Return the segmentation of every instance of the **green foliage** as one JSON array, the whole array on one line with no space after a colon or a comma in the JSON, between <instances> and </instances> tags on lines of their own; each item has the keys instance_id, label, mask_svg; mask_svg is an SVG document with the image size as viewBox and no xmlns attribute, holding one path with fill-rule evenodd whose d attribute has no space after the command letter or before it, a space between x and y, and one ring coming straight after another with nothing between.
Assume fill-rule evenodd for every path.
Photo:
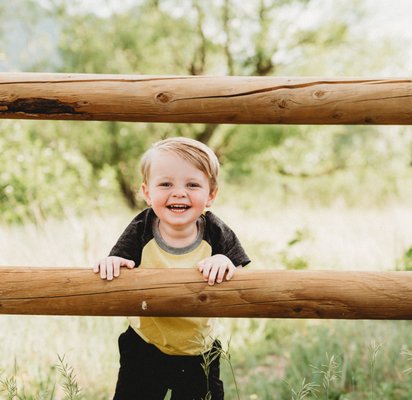
<instances>
[{"instance_id":1,"label":"green foliage","mask_svg":"<svg viewBox=\"0 0 412 400\"><path fill-rule=\"evenodd\" d=\"M218 348L214 347L209 351L202 354L203 362L200 364L206 376L207 380L207 386L209 390L209 379L210 367L213 361L219 358L227 363L230 369L236 393L236 399L240 400L239 391L235 374L231 361L230 348L230 337L225 350L223 347ZM208 390L205 400L211 400L211 392Z\"/></svg>"},{"instance_id":2,"label":"green foliage","mask_svg":"<svg viewBox=\"0 0 412 400\"><path fill-rule=\"evenodd\" d=\"M7 400L12 400L16 398L17 394L17 385L15 377L11 377L0 381L0 392L6 392Z\"/></svg>"},{"instance_id":3,"label":"green foliage","mask_svg":"<svg viewBox=\"0 0 412 400\"><path fill-rule=\"evenodd\" d=\"M319 374L322 378L322 388L324 393L324 397L326 400L330 398L331 391L333 383L339 379L341 374L340 367L339 363L335 360L335 355L330 356L326 353L326 363L322 364L320 367L316 366L312 367L315 374Z\"/></svg>"},{"instance_id":4,"label":"green foliage","mask_svg":"<svg viewBox=\"0 0 412 400\"><path fill-rule=\"evenodd\" d=\"M62 32L59 49L62 57L65 61L60 70L64 72L106 73L163 74L189 74L192 64L196 62L197 46L197 40L187 40L188 37L197 37L196 26L197 21L196 8L192 5L186 14L175 16L170 9L165 9L146 0L139 5L135 5L124 11L105 17L98 16L92 12L81 14L74 14L68 15L67 12L61 15ZM205 39L206 52L213 51L213 46Z\"/></svg>"},{"instance_id":5,"label":"green foliage","mask_svg":"<svg viewBox=\"0 0 412 400\"><path fill-rule=\"evenodd\" d=\"M282 206L301 204L317 207L336 205L341 206L360 207L382 206L386 204L407 202L412 193L410 181L412 177L410 165L410 148L412 141L411 131L394 129L386 133L379 128L350 127L301 127L294 133L285 134L277 146L268 144L253 154L254 147L248 157L237 148L233 153L245 156L225 160L224 171L228 173L234 191L236 186L247 187L248 191L237 197L237 202L246 208Z\"/></svg>"},{"instance_id":6,"label":"green foliage","mask_svg":"<svg viewBox=\"0 0 412 400\"><path fill-rule=\"evenodd\" d=\"M310 239L310 234L308 230L305 229L301 230L296 230L294 237L287 242L287 247L279 252L279 259L282 266L283 267L290 270L299 270L308 269L309 265L307 258L299 254L294 253L293 250L301 243L306 240Z\"/></svg>"},{"instance_id":7,"label":"green foliage","mask_svg":"<svg viewBox=\"0 0 412 400\"><path fill-rule=\"evenodd\" d=\"M318 390L318 385L312 382L306 382L305 377L302 382L300 387L296 390L294 388L290 387L291 395L291 400L304 400L309 398L312 394L315 395Z\"/></svg>"},{"instance_id":8,"label":"green foliage","mask_svg":"<svg viewBox=\"0 0 412 400\"><path fill-rule=\"evenodd\" d=\"M299 130L293 127L287 128L276 126L254 126L242 125L240 126L231 126L219 134L215 147L220 157L225 169L228 179L235 179L240 181L242 177L250 175L259 168L262 155L280 146L285 138L295 133Z\"/></svg>"},{"instance_id":9,"label":"green foliage","mask_svg":"<svg viewBox=\"0 0 412 400\"><path fill-rule=\"evenodd\" d=\"M409 247L404 253L402 257L396 261L396 270L403 271L412 271L412 247Z\"/></svg>"},{"instance_id":10,"label":"green foliage","mask_svg":"<svg viewBox=\"0 0 412 400\"><path fill-rule=\"evenodd\" d=\"M88 203L87 198L88 192L93 189L95 183L92 178L92 173L89 163L74 149L69 147L63 140L56 137L52 140L46 141L30 126L4 121L0 125L0 152L2 156L2 162L0 166L0 213L2 222L22 222L29 220L40 222L47 216L61 216L66 209L78 209L82 207L86 208Z\"/></svg>"},{"instance_id":11,"label":"green foliage","mask_svg":"<svg viewBox=\"0 0 412 400\"><path fill-rule=\"evenodd\" d=\"M73 367L68 364L65 360L65 356L58 355L59 364L58 364L57 368L63 378L63 384L62 384L65 395L64 400L79 400L81 397L81 391L79 386L77 382Z\"/></svg>"},{"instance_id":12,"label":"green foliage","mask_svg":"<svg viewBox=\"0 0 412 400\"><path fill-rule=\"evenodd\" d=\"M385 325L389 329L389 322L380 324L359 321L350 323L341 321L326 323L312 329L312 333L294 349L290 361L290 369L287 373L288 381L297 382L305 376L307 382L313 382L319 385L321 392L319 398L332 399L344 398L357 399L369 398L386 399L407 399L411 389L403 385L408 379L401 373L406 361L399 357L406 339L402 334L408 330L408 323L398 323L398 333L389 336L386 343L376 343L375 337L381 337ZM372 323L378 330L371 335L356 335L356 332L365 332L362 328L370 329ZM324 356L326 350L326 360Z\"/></svg>"},{"instance_id":13,"label":"green foliage","mask_svg":"<svg viewBox=\"0 0 412 400\"><path fill-rule=\"evenodd\" d=\"M259 200L281 207L287 204L370 206L370 202L381 205L393 201L407 201L412 193L411 157L412 135L408 128L341 127L272 126L181 124L137 124L114 122L52 122L48 121L18 122L0 123L0 148L4 161L0 167L0 219L5 222L41 221L46 216L62 217L70 213L105 207L121 197L130 208L139 209L144 205L139 197L139 156L154 141L173 135L191 136L208 144L216 151L223 165L222 180L230 183L234 191L258 194L239 198L245 207L256 207ZM393 61L403 56L398 47L379 41L372 43L355 29L368 16L363 2L353 0L337 5L325 1L293 0L244 2L240 0L213 2L164 0L160 1L143 0L122 5L116 2L104 2L112 11L88 7L84 2L56 0L41 2L22 0L18 5L0 6L1 36L0 61L15 59L10 49L15 50L19 66L14 69L56 71L71 73L157 74L174 75L200 74L275 75L318 75L372 73L386 66L381 61L389 58ZM22 48L14 49L15 38L8 34L5 23L18 25L22 35L33 40L25 40ZM294 268L305 268L304 259L286 260ZM28 54L34 55L25 61L18 57Z\"/></svg>"},{"instance_id":14,"label":"green foliage","mask_svg":"<svg viewBox=\"0 0 412 400\"><path fill-rule=\"evenodd\" d=\"M18 379L18 369L16 368L15 374L7 378L0 380L0 393L5 392L7 400L52 400L56 398L56 384L55 382L57 379L54 372L57 369L63 381L61 387L65 397L57 397L66 400L80 400L84 398L81 394L80 388L76 380L76 376L73 368L65 361L65 357L58 356L58 365L51 368L47 377L43 380L24 385L21 379Z\"/></svg>"},{"instance_id":15,"label":"green foliage","mask_svg":"<svg viewBox=\"0 0 412 400\"><path fill-rule=\"evenodd\" d=\"M232 363L239 383L240 397L254 399L270 399L275 398L286 399L297 398L335 400L353 400L374 399L408 400L412 393L409 376L411 367L411 357L409 336L410 324L404 321L314 321L260 320L254 323L262 328L260 339L254 343L246 341L251 331L244 331L243 321L236 322L230 331L234 338L242 334L246 339L245 343L237 347L232 346ZM230 372L224 366L223 370L228 398L235 397L234 387L230 383Z\"/></svg>"}]
</instances>

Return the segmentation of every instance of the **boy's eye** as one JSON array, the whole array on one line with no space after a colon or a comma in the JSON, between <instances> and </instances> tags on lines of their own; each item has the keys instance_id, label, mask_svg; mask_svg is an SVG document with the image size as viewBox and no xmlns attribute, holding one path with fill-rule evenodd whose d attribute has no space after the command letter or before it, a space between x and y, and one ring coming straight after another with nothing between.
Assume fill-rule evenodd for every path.
<instances>
[{"instance_id":1,"label":"boy's eye","mask_svg":"<svg viewBox=\"0 0 412 400\"><path fill-rule=\"evenodd\" d=\"M158 184L160 185L158 186L165 187L169 187L173 185L169 182L162 182Z\"/></svg>"},{"instance_id":2,"label":"boy's eye","mask_svg":"<svg viewBox=\"0 0 412 400\"><path fill-rule=\"evenodd\" d=\"M192 183L188 183L187 187L188 186L190 188L197 188L201 187L201 185L197 183L193 182Z\"/></svg>"}]
</instances>

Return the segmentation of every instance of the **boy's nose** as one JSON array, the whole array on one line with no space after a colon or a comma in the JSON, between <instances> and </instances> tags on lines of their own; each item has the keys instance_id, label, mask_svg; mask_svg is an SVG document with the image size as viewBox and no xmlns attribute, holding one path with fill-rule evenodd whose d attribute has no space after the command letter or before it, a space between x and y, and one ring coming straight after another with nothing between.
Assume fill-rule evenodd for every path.
<instances>
[{"instance_id":1,"label":"boy's nose","mask_svg":"<svg viewBox=\"0 0 412 400\"><path fill-rule=\"evenodd\" d=\"M177 189L173 192L172 196L175 197L179 198L186 197L186 191L184 189L180 189L176 188Z\"/></svg>"}]
</instances>

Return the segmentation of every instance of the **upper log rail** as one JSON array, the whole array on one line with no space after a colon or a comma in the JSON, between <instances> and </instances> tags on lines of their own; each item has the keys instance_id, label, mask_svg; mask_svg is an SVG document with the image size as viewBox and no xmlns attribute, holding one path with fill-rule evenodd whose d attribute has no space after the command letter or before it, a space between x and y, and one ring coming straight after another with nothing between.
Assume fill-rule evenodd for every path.
<instances>
[{"instance_id":1,"label":"upper log rail","mask_svg":"<svg viewBox=\"0 0 412 400\"><path fill-rule=\"evenodd\" d=\"M146 269L122 270L121 276L111 281L101 280L91 269L68 268L12 267L0 267L0 314L61 315L124 316L249 317L337 319L382 319L405 320L412 319L412 272L372 272L240 270L231 281L209 287L196 269Z\"/></svg>"},{"instance_id":2,"label":"upper log rail","mask_svg":"<svg viewBox=\"0 0 412 400\"><path fill-rule=\"evenodd\" d=\"M412 125L412 78L375 79L359 78L313 78L214 76L159 76L39 73L0 73L0 118L21 119L84 120L186 123L247 124L353 124Z\"/></svg>"}]
</instances>

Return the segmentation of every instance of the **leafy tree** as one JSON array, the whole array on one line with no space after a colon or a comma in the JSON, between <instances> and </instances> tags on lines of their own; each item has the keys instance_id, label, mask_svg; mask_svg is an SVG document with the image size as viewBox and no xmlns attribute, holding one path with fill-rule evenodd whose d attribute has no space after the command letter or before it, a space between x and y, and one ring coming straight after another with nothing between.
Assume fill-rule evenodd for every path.
<instances>
[{"instance_id":1,"label":"leafy tree","mask_svg":"<svg viewBox=\"0 0 412 400\"><path fill-rule=\"evenodd\" d=\"M387 44L369 44L352 29L365 15L361 2L353 0L339 4L322 0L259 0L248 2L233 0L200 1L146 0L121 5L114 1L105 1L113 10L108 13L100 9L86 9L81 1L50 0L41 2L22 0L23 20L33 33L45 20L52 21L54 40L58 53L51 58L41 51L28 70L55 70L60 72L134 74L164 74L305 75L340 74L365 72L365 62L374 67L368 73L378 71ZM65 172L61 178L57 174L39 173L42 177L37 183L48 187L49 197L60 184L76 185L74 197L67 193L67 202L79 206L86 193L97 199L101 192L119 191L129 207L134 208L142 206L136 193L139 186L138 161L141 154L153 141L173 135L181 135L193 137L213 147L221 160L227 177L235 181L246 175L259 176L269 171L279 179L319 180L326 188L325 180L339 173L356 169L359 179L364 171L377 165L372 159L387 160L395 154L393 146L388 146L384 158L378 150L381 142L379 131L371 127L237 126L209 124L161 124L106 122L64 122L34 121L26 124L11 122L0 125L3 147L9 132L19 132L20 143L12 139L2 171L17 169L20 177L14 176L12 185L9 171L0 183L4 190L0 201L4 210L23 204L28 210L32 200L39 204L37 214L58 214L62 206L39 193L25 191L35 180L26 172L14 166L20 153L31 152L45 169L48 163ZM76 174L73 167L61 154L71 154L85 171ZM402 140L404 145L401 160L406 151L409 158L404 167L410 162L411 139L406 132ZM0 9L0 20L11 17ZM109 182L110 189L101 187L101 182ZM6 9L18 7L12 2ZM46 157L43 149L51 149ZM283 187L294 185L288 181Z\"/></svg>"},{"instance_id":2,"label":"leafy tree","mask_svg":"<svg viewBox=\"0 0 412 400\"><path fill-rule=\"evenodd\" d=\"M39 136L34 124L22 124L4 120L0 128L0 151L2 158L0 165L0 213L2 222L23 222L30 220L40 223L48 216L60 216L71 210L88 207L90 200L87 196L89 192L95 192L95 184L89 162L73 149L69 147L65 141L57 138L47 141L47 147Z\"/></svg>"},{"instance_id":3,"label":"leafy tree","mask_svg":"<svg viewBox=\"0 0 412 400\"><path fill-rule=\"evenodd\" d=\"M288 69L284 62L299 49L327 46L337 47L345 41L347 29L344 13L340 12L340 21L337 15L316 28L283 29L291 22L287 12L304 13L313 2L301 0L286 0L271 2L260 0L246 4L237 0L227 0L211 3L194 0L183 3L172 0L144 1L105 17L92 12L70 13L61 5L60 11L62 30L59 49L63 63L60 71L65 72L163 74L188 74L223 73L261 75L278 74ZM291 130L275 127L258 128L246 127L227 128L215 124L180 126L152 126L148 124L134 126L118 123L100 124L98 132L87 132L91 136L85 143L92 143L93 151L89 151L90 145L79 144L83 154L97 171L105 164L114 168L119 186L129 205L134 208L137 204L134 194L136 190L136 161L140 152L150 141L178 133L188 135L213 146L223 161L231 160L234 167L243 172L250 169L247 165L251 156L269 147L276 147L280 145L284 136L282 132ZM243 152L229 151L238 147L242 141L249 157L239 157ZM240 140L234 132L246 132ZM150 140L143 139L149 130L151 134ZM348 5L345 12L354 14ZM110 151L104 149L111 142Z\"/></svg>"}]
</instances>

